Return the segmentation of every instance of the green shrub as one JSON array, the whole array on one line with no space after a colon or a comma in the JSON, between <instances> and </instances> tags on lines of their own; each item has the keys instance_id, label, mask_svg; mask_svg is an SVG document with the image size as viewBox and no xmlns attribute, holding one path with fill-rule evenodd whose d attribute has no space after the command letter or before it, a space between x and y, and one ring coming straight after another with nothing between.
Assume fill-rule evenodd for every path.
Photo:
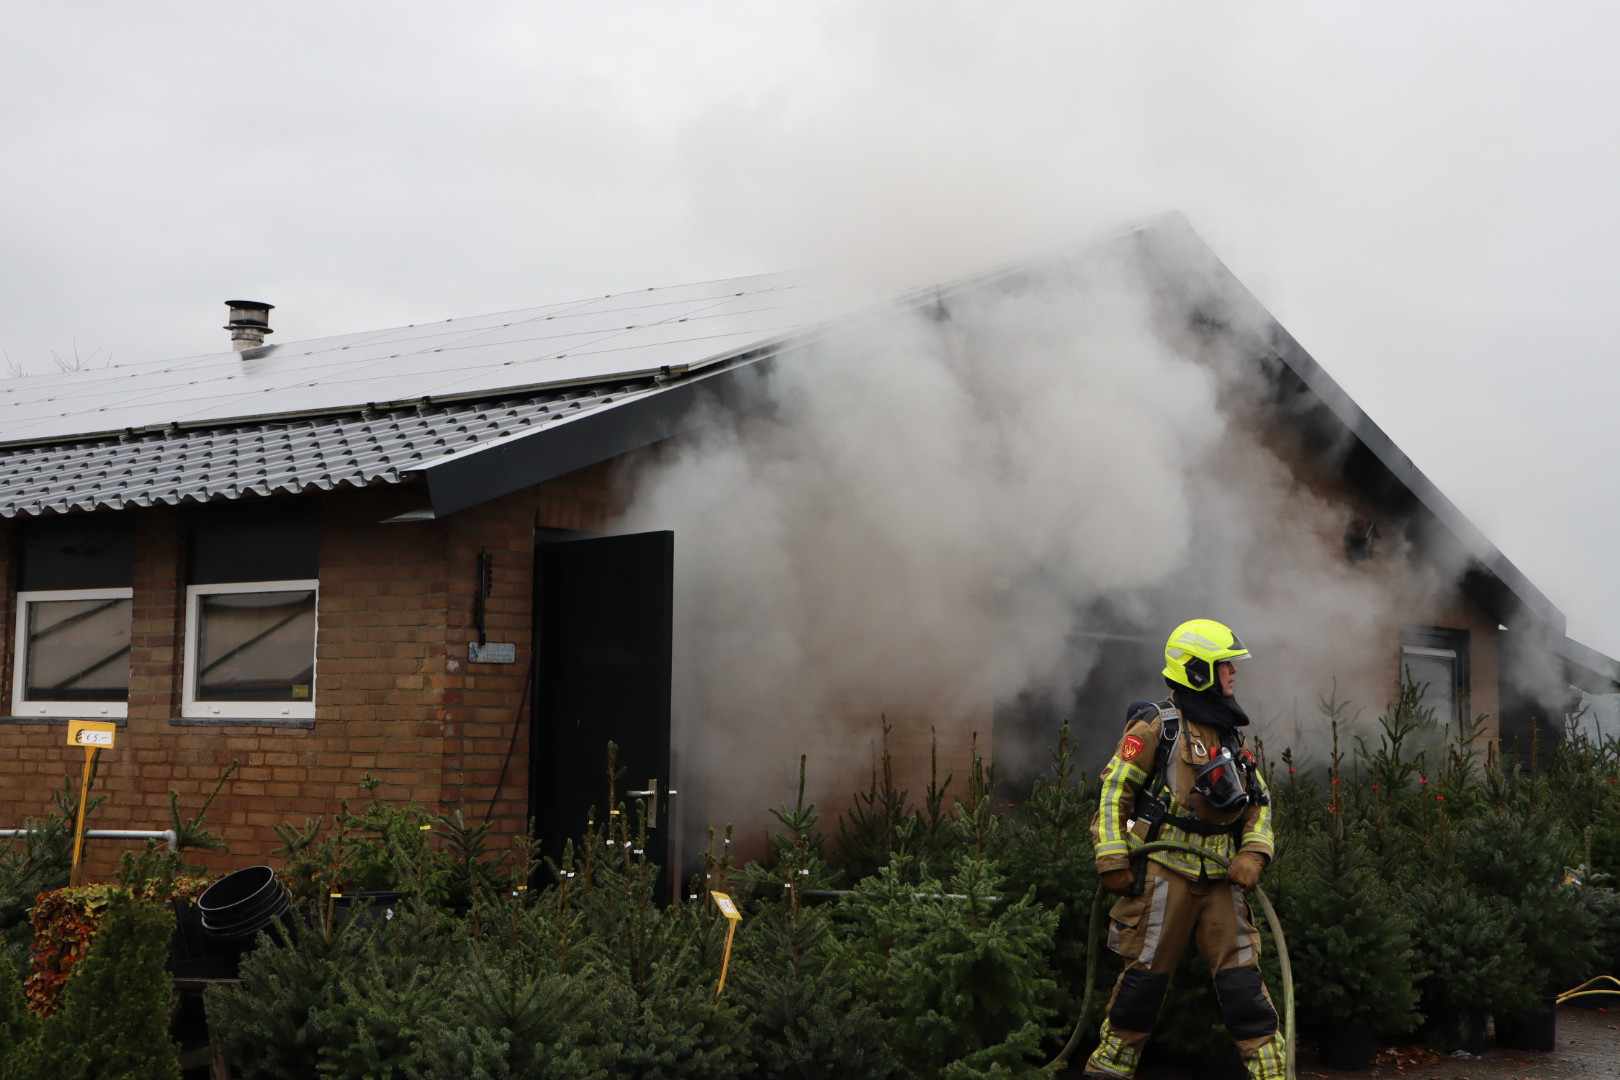
<instances>
[{"instance_id":1,"label":"green shrub","mask_svg":"<svg viewBox=\"0 0 1620 1080\"><path fill-rule=\"evenodd\" d=\"M774 836L766 859L744 868L737 885L751 901L749 918L741 925L727 995L744 1009L748 1018L748 1042L754 1058L749 1076L754 1080L887 1080L906 1075L892 1046L895 1031L873 1002L864 999L843 970L849 944L835 931L831 907L806 905L806 890L827 890L836 880L815 833L820 815L804 799L806 761L801 756L798 795L793 805L783 803L771 811L782 827Z\"/></svg>"},{"instance_id":2,"label":"green shrub","mask_svg":"<svg viewBox=\"0 0 1620 1080\"><path fill-rule=\"evenodd\" d=\"M985 861L968 859L947 887L932 878L913 885L897 867L859 884L862 895L851 901L852 916L865 928L852 964L860 986L895 1023L907 1066L930 1076L953 1060L998 1045L1028 1026L1039 1032L1052 1013L1055 988L1046 957L1057 918L1025 896L1011 903L1000 897L1000 881Z\"/></svg>"},{"instance_id":3,"label":"green shrub","mask_svg":"<svg viewBox=\"0 0 1620 1080\"><path fill-rule=\"evenodd\" d=\"M780 826L761 861L739 869L713 850L684 903L660 902L660 868L646 860L646 820L618 800L611 747L605 812L548 863L549 886L513 893L529 876L521 843L512 856L490 851L487 826L373 799L358 812L282 833L308 912L296 939L264 941L244 963L242 985L210 995L217 1032L243 1080L309 1076L479 1080L699 1078L706 1080L898 1080L906 1076L993 1080L1033 1077L1071 1024L1089 957L1084 939L1096 882L1088 828L1098 793L1080 772L1064 733L1049 770L1019 807L993 807L982 763L971 763L965 798L949 806L938 763L919 807L896 784L886 747L829 857L815 807L799 797L772 810ZM1380 727L1378 742L1341 755L1335 728L1349 707L1333 698L1321 703L1336 744L1325 770L1281 756L1289 771L1274 783L1278 855L1264 882L1284 913L1303 1013L1324 1022L1363 1018L1393 1032L1428 1014L1436 1024L1465 1011L1523 1012L1543 987L1612 954L1620 907L1599 874L1582 887L1561 885L1563 864L1599 866L1610 823L1620 823L1613 747L1582 744L1538 770L1500 767L1471 732L1408 732L1422 698L1408 694ZM1182 1058L1236 1064L1202 961L1191 958L1176 978L1155 1045ZM328 920L326 891L364 886L406 890L422 902L392 922ZM715 1000L727 926L704 892L727 889L744 909L724 994ZM1280 994L1276 950L1268 945L1262 962L1273 994ZM1099 950L1101 988L1118 968ZM854 880L841 900L819 905L840 883ZM1529 917L1553 910L1556 933Z\"/></svg>"},{"instance_id":4,"label":"green shrub","mask_svg":"<svg viewBox=\"0 0 1620 1080\"><path fill-rule=\"evenodd\" d=\"M590 980L524 969L511 953L479 949L459 977L446 1009L424 1019L420 1059L405 1070L412 1080L520 1080L541 1076L551 1080L606 1080L608 1073L603 1061L612 1056L614 1046L602 1043L602 1027L607 1019L605 1002Z\"/></svg>"},{"instance_id":5,"label":"green shrub","mask_svg":"<svg viewBox=\"0 0 1620 1080\"><path fill-rule=\"evenodd\" d=\"M179 1080L178 1046L168 1035L172 988L164 967L173 926L172 913L156 902L119 893L112 895L103 925L99 928L84 959L77 964L63 991L63 1009L43 1026L34 1075L61 1080Z\"/></svg>"},{"instance_id":6,"label":"green shrub","mask_svg":"<svg viewBox=\"0 0 1620 1080\"><path fill-rule=\"evenodd\" d=\"M431 1021L449 1015L451 991L462 978L463 965L449 962L460 937L437 913L406 910L371 933L359 951L358 962L341 975L333 992L311 1018L322 1032L317 1075L335 1080L403 1080L420 1061L424 1035Z\"/></svg>"},{"instance_id":7,"label":"green shrub","mask_svg":"<svg viewBox=\"0 0 1620 1080\"><path fill-rule=\"evenodd\" d=\"M1006 888L1015 894L1031 894L1036 904L1057 912L1052 962L1063 996L1063 1012L1071 1012L1078 1007L1078 992L1083 988L1088 946L1085 940L1097 881L1089 824L1096 811L1100 785L1077 772L1074 748L1069 739L1069 726L1064 724L1051 754L1049 771L1034 781L1025 802L1008 815L1008 828L998 844L997 862L1006 876Z\"/></svg>"},{"instance_id":8,"label":"green shrub","mask_svg":"<svg viewBox=\"0 0 1620 1080\"><path fill-rule=\"evenodd\" d=\"M1579 891L1583 904L1593 919L1596 927L1594 938L1595 958L1591 974L1620 974L1620 891L1605 885L1610 880L1605 874L1591 877Z\"/></svg>"},{"instance_id":9,"label":"green shrub","mask_svg":"<svg viewBox=\"0 0 1620 1080\"><path fill-rule=\"evenodd\" d=\"M301 920L297 932L284 939L261 938L259 946L241 960L239 984L210 987L205 1000L213 1035L238 1080L307 1080L318 1075L321 1050L328 1040L323 1015L335 1001L346 977L359 965L364 923L358 919L327 925L322 919Z\"/></svg>"},{"instance_id":10,"label":"green shrub","mask_svg":"<svg viewBox=\"0 0 1620 1080\"><path fill-rule=\"evenodd\" d=\"M1483 895L1495 898L1512 926L1515 938L1523 942L1531 996L1552 994L1586 978L1596 957L1597 919L1584 905L1578 886L1564 883L1564 866L1574 862L1579 847L1568 829L1546 814L1535 817L1496 809L1466 824L1457 841L1456 858L1463 879ZM1518 1010L1505 1008L1496 1010L1512 1015Z\"/></svg>"},{"instance_id":11,"label":"green shrub","mask_svg":"<svg viewBox=\"0 0 1620 1080\"><path fill-rule=\"evenodd\" d=\"M356 813L345 798L328 826L325 816L307 819L301 828L287 821L275 828L282 845L272 853L286 858L282 875L295 896L311 907L321 906L334 894L397 891L433 906L460 912L472 911L479 899L525 884L529 869L526 850L491 852L492 821L470 822L461 809L435 816L415 802L397 806L379 794L381 781L367 773L361 783L368 797Z\"/></svg>"},{"instance_id":12,"label":"green shrub","mask_svg":"<svg viewBox=\"0 0 1620 1080\"><path fill-rule=\"evenodd\" d=\"M836 969L823 969L815 974L789 966L785 969L737 974L738 1000L746 1002L750 1017L748 1041L756 1057L752 1076L760 1080L898 1080L906 1075L892 1047L893 1028L872 1002L861 1000L850 980Z\"/></svg>"},{"instance_id":13,"label":"green shrub","mask_svg":"<svg viewBox=\"0 0 1620 1080\"><path fill-rule=\"evenodd\" d=\"M712 989L699 984L673 967L659 968L639 989L620 985L609 1006L617 1022L618 1044L608 1061L608 1075L616 1080L734 1080L750 1068L743 1014L728 1002L714 1002Z\"/></svg>"},{"instance_id":14,"label":"green shrub","mask_svg":"<svg viewBox=\"0 0 1620 1080\"><path fill-rule=\"evenodd\" d=\"M1150 1059L1164 1059L1186 1066L1197 1065L1213 1076L1225 1075L1241 1068L1241 1060L1220 1016L1210 967L1190 946L1178 967L1166 997L1154 1038L1147 1048Z\"/></svg>"},{"instance_id":15,"label":"green shrub","mask_svg":"<svg viewBox=\"0 0 1620 1080\"><path fill-rule=\"evenodd\" d=\"M955 840L950 831L950 815L946 802L954 775L939 776L936 735L932 742L930 778L921 807L912 806L908 791L897 786L887 738L892 727L885 716L881 720L880 748L868 791L856 793L851 811L840 820L838 852L834 863L846 880L858 880L874 875L900 857L920 874L945 873L954 858Z\"/></svg>"},{"instance_id":16,"label":"green shrub","mask_svg":"<svg viewBox=\"0 0 1620 1080\"><path fill-rule=\"evenodd\" d=\"M32 1080L37 1056L41 1024L26 1002L18 973L8 954L0 953L0 1080Z\"/></svg>"},{"instance_id":17,"label":"green shrub","mask_svg":"<svg viewBox=\"0 0 1620 1080\"><path fill-rule=\"evenodd\" d=\"M52 810L45 818L26 818L23 834L0 841L0 936L15 965L26 965L32 931L28 917L40 892L65 887L69 881L73 843L73 826L77 810L71 778L64 778L63 785L51 793ZM106 797L91 796L86 808L88 817Z\"/></svg>"},{"instance_id":18,"label":"green shrub","mask_svg":"<svg viewBox=\"0 0 1620 1080\"><path fill-rule=\"evenodd\" d=\"M1330 1024L1361 1021L1385 1032L1408 1032L1418 1023L1416 982L1422 975L1413 941L1414 925L1398 892L1379 875L1370 854L1353 831L1340 828L1297 838L1288 846L1286 871L1270 884L1288 940L1301 1015Z\"/></svg>"},{"instance_id":19,"label":"green shrub","mask_svg":"<svg viewBox=\"0 0 1620 1080\"><path fill-rule=\"evenodd\" d=\"M1532 970L1511 912L1500 899L1483 894L1463 882L1428 881L1412 887L1406 894L1406 904L1416 923L1415 941L1421 966L1428 973L1418 981L1422 1012L1437 1023L1468 1012L1522 1013L1532 1007L1537 994L1530 984Z\"/></svg>"},{"instance_id":20,"label":"green shrub","mask_svg":"<svg viewBox=\"0 0 1620 1080\"><path fill-rule=\"evenodd\" d=\"M919 879L909 861L898 857L878 874L858 884L847 915L858 936L852 943L850 964L859 985L895 1023L904 1061L914 1072L937 1076L950 1062L965 1058L963 1068L1006 1068L1016 1077L1029 1068L1024 1056L1036 1051L1059 998L1048 960L1058 913L1037 903L1030 893L1011 899L993 856L1009 823L992 813L987 778L975 759L967 803L959 804L952 827L961 855L947 885L932 876Z\"/></svg>"}]
</instances>

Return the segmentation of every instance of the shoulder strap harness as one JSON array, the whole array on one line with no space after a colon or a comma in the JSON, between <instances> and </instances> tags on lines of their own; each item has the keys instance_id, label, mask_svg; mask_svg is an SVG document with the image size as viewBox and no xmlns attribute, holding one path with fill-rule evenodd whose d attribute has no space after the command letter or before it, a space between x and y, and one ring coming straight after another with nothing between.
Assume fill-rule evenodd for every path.
<instances>
[{"instance_id":1,"label":"shoulder strap harness","mask_svg":"<svg viewBox=\"0 0 1620 1080\"><path fill-rule=\"evenodd\" d=\"M1173 796L1166 777L1175 748L1181 734L1182 717L1171 698L1151 704L1157 711L1161 726L1159 742L1153 768L1138 792L1132 812L1134 817L1150 825L1144 841L1151 842L1157 839L1163 825L1167 823L1190 833L1207 836L1230 835L1236 841L1240 840L1243 827L1242 815L1228 824L1218 825L1201 821L1193 817L1171 814L1169 810Z\"/></svg>"}]
</instances>

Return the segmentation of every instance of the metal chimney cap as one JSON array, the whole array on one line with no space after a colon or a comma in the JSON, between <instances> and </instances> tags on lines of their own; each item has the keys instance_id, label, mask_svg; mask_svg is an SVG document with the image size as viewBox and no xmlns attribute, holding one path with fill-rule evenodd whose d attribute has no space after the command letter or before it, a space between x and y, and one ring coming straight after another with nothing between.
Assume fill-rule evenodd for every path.
<instances>
[{"instance_id":1,"label":"metal chimney cap","mask_svg":"<svg viewBox=\"0 0 1620 1080\"><path fill-rule=\"evenodd\" d=\"M233 349L240 353L244 353L263 344L265 336L273 332L268 323L268 313L274 305L257 301L231 300L226 302L229 308L229 322L224 328L230 331Z\"/></svg>"},{"instance_id":2,"label":"metal chimney cap","mask_svg":"<svg viewBox=\"0 0 1620 1080\"><path fill-rule=\"evenodd\" d=\"M232 324L244 323L256 326L268 326L268 312L274 309L274 305L264 302L248 300L227 300L226 303L230 311L229 319Z\"/></svg>"}]
</instances>

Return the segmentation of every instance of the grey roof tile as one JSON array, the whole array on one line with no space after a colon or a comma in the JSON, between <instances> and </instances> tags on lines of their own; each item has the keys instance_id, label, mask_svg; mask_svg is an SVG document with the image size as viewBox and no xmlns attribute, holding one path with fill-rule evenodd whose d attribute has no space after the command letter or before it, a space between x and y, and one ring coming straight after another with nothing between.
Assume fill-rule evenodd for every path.
<instances>
[{"instance_id":1,"label":"grey roof tile","mask_svg":"<svg viewBox=\"0 0 1620 1080\"><path fill-rule=\"evenodd\" d=\"M0 446L0 517L144 506L400 482L435 459L549 424L561 424L652 392L655 382L646 378L599 393L542 392L484 401L416 405L291 420L265 420L225 427L167 428L43 445Z\"/></svg>"}]
</instances>

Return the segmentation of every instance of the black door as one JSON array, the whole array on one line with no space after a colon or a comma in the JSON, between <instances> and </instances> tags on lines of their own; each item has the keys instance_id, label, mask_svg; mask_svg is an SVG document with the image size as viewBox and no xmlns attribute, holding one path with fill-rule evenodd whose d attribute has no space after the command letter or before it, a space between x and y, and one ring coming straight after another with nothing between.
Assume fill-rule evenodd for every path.
<instances>
[{"instance_id":1,"label":"black door","mask_svg":"<svg viewBox=\"0 0 1620 1080\"><path fill-rule=\"evenodd\" d=\"M536 549L535 604L537 663L531 728L530 807L545 856L558 857L567 839L580 837L593 806L600 820L608 810L607 743L617 744L617 765L624 770L616 795L634 814L636 793L657 790L655 827L649 834L648 857L666 868L671 821L669 813L673 533L667 531L540 544Z\"/></svg>"}]
</instances>

